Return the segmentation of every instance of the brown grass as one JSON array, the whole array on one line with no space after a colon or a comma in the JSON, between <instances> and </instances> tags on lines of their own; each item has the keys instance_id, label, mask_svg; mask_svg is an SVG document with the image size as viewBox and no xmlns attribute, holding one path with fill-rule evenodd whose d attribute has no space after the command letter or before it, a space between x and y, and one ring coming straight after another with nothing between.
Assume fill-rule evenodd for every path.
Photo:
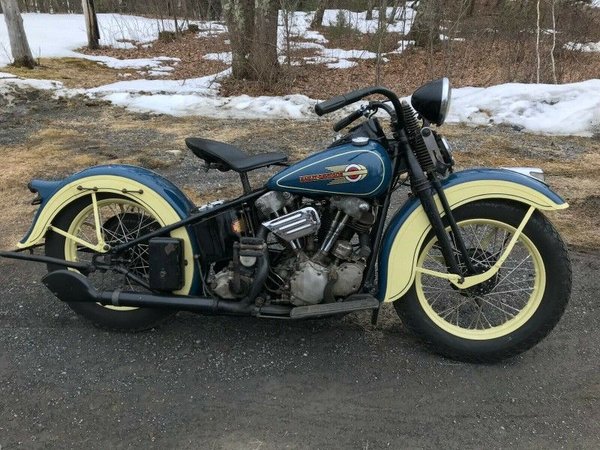
<instances>
[{"instance_id":1,"label":"brown grass","mask_svg":"<svg viewBox=\"0 0 600 450\"><path fill-rule=\"evenodd\" d=\"M4 67L2 70L20 77L38 79L49 79L63 82L66 87L73 88L90 88L123 80L124 79L133 79L140 76L133 70L116 70L108 68L92 61L76 58L41 58L38 65L32 70L24 68L19 68L11 66ZM130 74L128 78L119 77L119 73L124 74Z\"/></svg>"}]
</instances>

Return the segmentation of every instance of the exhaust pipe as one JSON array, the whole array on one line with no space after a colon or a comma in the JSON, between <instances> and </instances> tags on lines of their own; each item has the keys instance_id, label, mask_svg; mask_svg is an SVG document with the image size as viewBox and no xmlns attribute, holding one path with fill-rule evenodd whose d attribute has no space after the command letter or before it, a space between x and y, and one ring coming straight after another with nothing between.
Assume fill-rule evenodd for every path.
<instances>
[{"instance_id":1,"label":"exhaust pipe","mask_svg":"<svg viewBox=\"0 0 600 450\"><path fill-rule=\"evenodd\" d=\"M98 291L92 286L87 278L78 272L65 270L58 270L47 274L41 280L47 287L59 300L67 302L76 302L99 303L103 305L176 309L195 312L249 315L254 312L255 306L248 303L221 300L213 298L196 297L132 292L124 292L119 290L109 291Z\"/></svg>"}]
</instances>

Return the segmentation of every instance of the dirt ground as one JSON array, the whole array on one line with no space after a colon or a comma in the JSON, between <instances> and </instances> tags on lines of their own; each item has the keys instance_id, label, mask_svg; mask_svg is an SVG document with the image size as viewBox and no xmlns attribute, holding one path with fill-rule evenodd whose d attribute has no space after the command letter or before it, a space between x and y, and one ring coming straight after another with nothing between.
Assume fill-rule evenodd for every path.
<instances>
[{"instance_id":1,"label":"dirt ground","mask_svg":"<svg viewBox=\"0 0 600 450\"><path fill-rule=\"evenodd\" d=\"M295 121L212 120L205 118L177 118L169 116L131 113L98 101L83 98L57 99L42 91L20 90L0 100L0 156L2 163L0 178L2 220L0 224L0 243L3 248L13 247L27 230L35 209L30 203L32 196L25 187L32 178L58 179L91 165L115 163L138 164L162 173L178 185L197 203L232 197L241 193L237 176L232 173L204 172L202 162L185 148L184 139L190 136L200 136L236 144L250 152L276 150L286 152L292 161L325 147L334 137L329 120ZM571 204L571 208L552 217L570 244L582 248L599 248L600 240L596 230L600 228L600 218L597 213L600 202L597 187L600 170L600 140L596 138L537 136L520 132L508 127L489 127L475 128L447 125L441 130L454 146L458 169L482 166L532 166L544 168L549 184ZM272 171L265 169L252 173L251 178L255 185L266 179Z\"/></svg>"}]
</instances>

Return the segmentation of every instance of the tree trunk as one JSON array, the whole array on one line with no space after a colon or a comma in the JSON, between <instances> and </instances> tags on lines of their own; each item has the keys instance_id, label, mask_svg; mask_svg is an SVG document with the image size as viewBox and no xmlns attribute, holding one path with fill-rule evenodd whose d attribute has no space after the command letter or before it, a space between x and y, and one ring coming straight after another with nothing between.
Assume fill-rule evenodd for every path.
<instances>
[{"instance_id":1,"label":"tree trunk","mask_svg":"<svg viewBox=\"0 0 600 450\"><path fill-rule=\"evenodd\" d=\"M322 24L325 10L327 6L328 1L326 0L319 0L319 2L313 18L311 22L311 28L320 27Z\"/></svg>"},{"instance_id":2,"label":"tree trunk","mask_svg":"<svg viewBox=\"0 0 600 450\"><path fill-rule=\"evenodd\" d=\"M373 6L374 0L367 0L367 7L366 16L366 20L372 20L373 18Z\"/></svg>"},{"instance_id":3,"label":"tree trunk","mask_svg":"<svg viewBox=\"0 0 600 450\"><path fill-rule=\"evenodd\" d=\"M96 13L93 0L82 0L82 6L86 27L88 42L88 48L93 49L99 48L99 42L100 36Z\"/></svg>"},{"instance_id":4,"label":"tree trunk","mask_svg":"<svg viewBox=\"0 0 600 450\"><path fill-rule=\"evenodd\" d=\"M8 32L14 66L32 68L37 64L34 60L28 43L18 5L16 0L0 0Z\"/></svg>"},{"instance_id":5,"label":"tree trunk","mask_svg":"<svg viewBox=\"0 0 600 450\"><path fill-rule=\"evenodd\" d=\"M472 17L474 14L476 7L476 0L469 0L469 1L466 14L467 17Z\"/></svg>"},{"instance_id":6,"label":"tree trunk","mask_svg":"<svg viewBox=\"0 0 600 450\"><path fill-rule=\"evenodd\" d=\"M256 0L254 40L250 58L250 65L251 69L254 73L250 74L252 79L270 83L276 80L279 68L277 49L277 34L279 2L276 0Z\"/></svg>"},{"instance_id":7,"label":"tree trunk","mask_svg":"<svg viewBox=\"0 0 600 450\"><path fill-rule=\"evenodd\" d=\"M414 21L410 31L409 36L415 43L415 47L424 47L436 44L440 42L440 28L441 18L439 8L438 0L419 0Z\"/></svg>"},{"instance_id":8,"label":"tree trunk","mask_svg":"<svg viewBox=\"0 0 600 450\"><path fill-rule=\"evenodd\" d=\"M222 8L224 17L228 27L232 51L232 74L234 78L243 79L250 77L249 58L251 52L254 33L255 4L254 0L223 0Z\"/></svg>"}]
</instances>

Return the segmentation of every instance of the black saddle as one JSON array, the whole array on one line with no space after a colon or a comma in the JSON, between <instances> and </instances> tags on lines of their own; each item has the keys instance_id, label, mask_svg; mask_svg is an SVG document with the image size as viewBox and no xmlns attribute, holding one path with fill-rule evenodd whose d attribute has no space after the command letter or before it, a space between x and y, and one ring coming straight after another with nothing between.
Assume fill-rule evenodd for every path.
<instances>
[{"instance_id":1,"label":"black saddle","mask_svg":"<svg viewBox=\"0 0 600 450\"><path fill-rule=\"evenodd\" d=\"M202 159L211 166L223 171L233 170L237 172L242 173L262 167L283 163L287 160L287 156L278 152L265 153L254 155L249 155L242 150L232 145L207 139L197 138L187 138L185 141L188 148L197 156Z\"/></svg>"}]
</instances>

